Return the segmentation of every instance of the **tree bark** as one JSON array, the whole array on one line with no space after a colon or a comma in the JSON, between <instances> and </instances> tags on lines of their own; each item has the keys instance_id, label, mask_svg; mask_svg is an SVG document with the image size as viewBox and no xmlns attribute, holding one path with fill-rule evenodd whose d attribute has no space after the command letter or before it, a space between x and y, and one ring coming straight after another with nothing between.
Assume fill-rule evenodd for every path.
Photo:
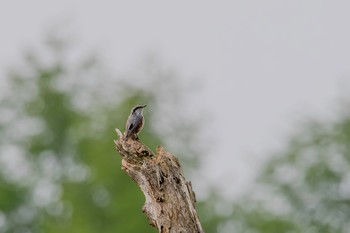
<instances>
[{"instance_id":1,"label":"tree bark","mask_svg":"<svg viewBox=\"0 0 350 233\"><path fill-rule=\"evenodd\" d=\"M122 169L126 171L129 176L137 183L144 195L146 200L143 209L149 220L151 225L157 228L160 233L204 233L195 208L195 193L193 192L191 182L185 180L179 161L175 156L168 152L161 146L157 146L156 154L139 141L131 139L125 141L122 133L117 128L116 130L120 138L115 141L116 148L122 157Z\"/></svg>"}]
</instances>

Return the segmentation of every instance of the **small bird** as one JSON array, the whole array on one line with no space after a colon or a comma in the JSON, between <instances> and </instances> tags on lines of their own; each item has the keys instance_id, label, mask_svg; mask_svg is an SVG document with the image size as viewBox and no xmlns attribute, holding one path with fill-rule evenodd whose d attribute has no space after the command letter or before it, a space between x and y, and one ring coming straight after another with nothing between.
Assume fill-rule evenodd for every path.
<instances>
[{"instance_id":1,"label":"small bird","mask_svg":"<svg viewBox=\"0 0 350 233\"><path fill-rule=\"evenodd\" d=\"M133 107L129 116L126 123L125 138L125 140L128 140L129 137L134 136L135 136L135 139L139 139L138 138L137 134L141 131L144 125L144 118L142 114L143 110L147 105L138 105L134 107Z\"/></svg>"}]
</instances>

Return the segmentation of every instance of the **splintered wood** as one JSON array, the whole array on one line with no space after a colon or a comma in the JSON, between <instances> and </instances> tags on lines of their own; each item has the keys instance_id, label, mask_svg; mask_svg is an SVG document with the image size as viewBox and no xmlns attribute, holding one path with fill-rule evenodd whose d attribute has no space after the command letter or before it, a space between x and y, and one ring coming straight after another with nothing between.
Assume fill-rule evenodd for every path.
<instances>
[{"instance_id":1,"label":"splintered wood","mask_svg":"<svg viewBox=\"0 0 350 233\"><path fill-rule=\"evenodd\" d=\"M195 208L196 199L190 182L186 181L178 159L173 155L160 146L157 147L156 154L139 141L130 139L126 141L120 131L116 130L120 138L115 141L116 148L122 157L122 169L126 171L129 176L137 183L144 195L146 200L143 209L150 221L150 224L158 229L162 233L204 233Z\"/></svg>"}]
</instances>

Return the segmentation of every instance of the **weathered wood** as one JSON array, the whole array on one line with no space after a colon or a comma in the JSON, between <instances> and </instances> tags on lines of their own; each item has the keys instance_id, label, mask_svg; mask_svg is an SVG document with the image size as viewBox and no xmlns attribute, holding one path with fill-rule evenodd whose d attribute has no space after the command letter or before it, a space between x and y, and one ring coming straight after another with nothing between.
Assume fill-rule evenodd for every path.
<instances>
[{"instance_id":1,"label":"weathered wood","mask_svg":"<svg viewBox=\"0 0 350 233\"><path fill-rule=\"evenodd\" d=\"M186 181L178 159L159 145L157 148L156 154L139 141L131 139L125 141L122 133L117 128L116 130L120 138L115 141L116 148L122 157L122 169L126 171L131 178L137 183L144 195L146 200L143 209L147 216L151 225L155 227L162 233L204 233L199 220L195 207L195 195L192 189L191 182Z\"/></svg>"}]
</instances>

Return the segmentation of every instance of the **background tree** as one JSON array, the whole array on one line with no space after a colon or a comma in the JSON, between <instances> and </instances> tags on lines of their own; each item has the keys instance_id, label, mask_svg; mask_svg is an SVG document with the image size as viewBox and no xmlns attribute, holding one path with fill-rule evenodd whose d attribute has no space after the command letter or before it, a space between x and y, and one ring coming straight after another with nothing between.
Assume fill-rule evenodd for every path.
<instances>
[{"instance_id":1,"label":"background tree","mask_svg":"<svg viewBox=\"0 0 350 233\"><path fill-rule=\"evenodd\" d=\"M49 36L42 54L38 51L26 53L24 63L11 69L1 88L0 107L0 232L155 232L140 209L145 199L139 190L120 169L120 157L115 154L113 141L116 137L114 127L123 127L132 105L148 103L145 113L147 123L140 137L144 143L152 148L161 143L177 155L190 154L194 157L181 158L187 176L198 162L196 155L200 152L192 142L198 132L193 120L186 118L179 110L186 96L186 89L176 81L178 75L172 70L161 65L152 57L134 71L116 78L110 75L95 56L77 56L70 44L56 36ZM258 183L245 197L233 203L223 199L216 190L212 190L208 199L198 203L200 219L206 232L348 232L350 215L349 189L350 185L349 165L350 157L350 112L343 112L336 120L321 122L313 120L299 126L302 130L289 140L285 149L273 156L262 170Z\"/></svg>"},{"instance_id":2,"label":"background tree","mask_svg":"<svg viewBox=\"0 0 350 233\"><path fill-rule=\"evenodd\" d=\"M289 140L287 147L283 151L272 157L264 169L258 181L258 187L254 187L252 192L238 205L234 209L232 217L236 223L230 225L237 232L279 232L322 232L326 233L337 232L349 232L350 226L350 198L350 116L349 111L345 111L335 120L322 121L312 120L300 125L301 130Z\"/></svg>"},{"instance_id":3,"label":"background tree","mask_svg":"<svg viewBox=\"0 0 350 233\"><path fill-rule=\"evenodd\" d=\"M120 156L116 155L113 141L116 137L114 130L117 126L123 129L132 105L148 103L145 113L147 123L140 137L144 143L154 148L159 144L179 149L175 150L180 155L183 150L193 158L182 158L195 164L196 151L192 145L188 132L196 126L180 112L176 111L176 106L181 102L179 85L176 81L177 74L170 69L166 68L150 58L133 80L131 75L126 78L114 78L107 74L105 67L92 55L82 59L74 53L70 43L54 35L48 37L43 54L31 51L26 54L24 64L11 69L1 98L0 149L0 232L151 232L155 232L148 222L141 209L145 199L137 186L120 170ZM161 120L160 114L166 114L167 123ZM195 132L191 131L191 137L195 137ZM139 86L129 84L138 82ZM168 108L164 111L165 106L173 106Z\"/></svg>"}]
</instances>

